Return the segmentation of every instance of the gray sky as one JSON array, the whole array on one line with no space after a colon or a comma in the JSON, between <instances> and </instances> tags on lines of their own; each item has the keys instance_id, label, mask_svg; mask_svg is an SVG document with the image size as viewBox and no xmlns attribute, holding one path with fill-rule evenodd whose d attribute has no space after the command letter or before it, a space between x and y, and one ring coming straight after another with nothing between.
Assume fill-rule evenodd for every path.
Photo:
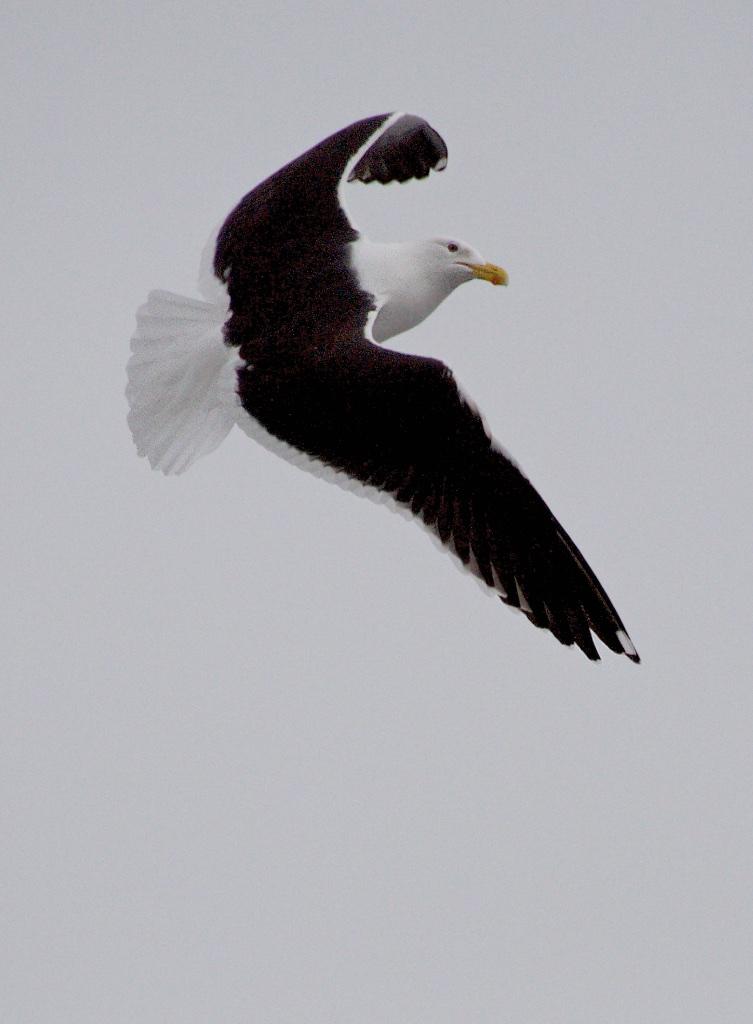
<instances>
[{"instance_id":1,"label":"gray sky","mask_svg":"<svg viewBox=\"0 0 753 1024\"><path fill-rule=\"evenodd\" d=\"M748 2L383 4L364 14L353 4L6 4L1 35L4 119L3 570L2 792L4 869L2 1019L16 1024L250 1021L262 1024L680 1024L749 1021L753 1000L753 689L750 652L753 155L753 13ZM136 308L154 286L193 294L200 251L212 228L247 189L305 148L356 118L397 108L426 116L449 143L448 171L412 186L350 190L357 222L378 239L458 235L510 270L510 288L463 287L400 345L445 359L594 566L630 630L645 664L611 656L595 667L480 592L413 524L278 461L238 432L181 478L165 479L136 457L125 422L124 369Z\"/></svg>"}]
</instances>

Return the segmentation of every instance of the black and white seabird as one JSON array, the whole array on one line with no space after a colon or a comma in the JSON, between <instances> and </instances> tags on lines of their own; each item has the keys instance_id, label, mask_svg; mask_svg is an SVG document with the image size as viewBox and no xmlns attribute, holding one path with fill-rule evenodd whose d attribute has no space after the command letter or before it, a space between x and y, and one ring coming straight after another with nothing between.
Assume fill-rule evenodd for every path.
<instances>
[{"instance_id":1,"label":"black and white seabird","mask_svg":"<svg viewBox=\"0 0 753 1024\"><path fill-rule=\"evenodd\" d=\"M394 113L362 119L322 141L253 189L237 204L205 251L200 286L206 302L155 290L138 312L128 371L129 423L140 454L163 473L179 473L218 445L235 424L280 452L387 494L431 529L461 562L501 598L566 645L576 644L590 660L599 660L592 633L611 650L638 662L638 655L617 612L592 570L532 485L490 435L480 415L442 361L393 351L380 343L420 323L459 285L476 278L505 285L508 275L463 242L446 238L391 244L371 243L356 230L343 205L342 193L348 182L405 182L445 168L448 153L441 136L420 117Z\"/></svg>"}]
</instances>

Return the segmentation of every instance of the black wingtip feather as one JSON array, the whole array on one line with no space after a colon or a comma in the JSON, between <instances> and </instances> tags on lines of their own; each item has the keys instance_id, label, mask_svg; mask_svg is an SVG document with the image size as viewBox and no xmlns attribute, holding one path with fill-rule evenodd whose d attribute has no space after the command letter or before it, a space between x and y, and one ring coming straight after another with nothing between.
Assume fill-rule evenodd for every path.
<instances>
[{"instance_id":1,"label":"black wingtip feather","mask_svg":"<svg viewBox=\"0 0 753 1024\"><path fill-rule=\"evenodd\" d=\"M357 180L367 184L375 180L383 184L394 181L405 182L412 178L420 179L427 177L432 169L443 169L447 161L447 147L440 135L421 118L411 115L403 115L380 134L359 160L348 176L349 183Z\"/></svg>"}]
</instances>

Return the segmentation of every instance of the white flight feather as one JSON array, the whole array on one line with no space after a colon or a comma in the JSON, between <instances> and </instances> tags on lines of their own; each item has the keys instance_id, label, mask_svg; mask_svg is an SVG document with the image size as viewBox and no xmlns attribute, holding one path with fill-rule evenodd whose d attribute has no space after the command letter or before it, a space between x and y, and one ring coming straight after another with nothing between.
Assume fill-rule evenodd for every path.
<instances>
[{"instance_id":1,"label":"white flight feather","mask_svg":"<svg viewBox=\"0 0 753 1024\"><path fill-rule=\"evenodd\" d=\"M236 391L237 367L243 364L236 351L224 344L223 326L228 314L227 301L207 302L164 291L153 291L137 313L137 328L131 340L131 356L127 365L128 381L126 392L130 408L128 420L139 454L147 457L152 467L167 474L183 472L197 459L215 449L234 425L241 411Z\"/></svg>"},{"instance_id":2,"label":"white flight feather","mask_svg":"<svg viewBox=\"0 0 753 1024\"><path fill-rule=\"evenodd\" d=\"M395 112L387 117L383 123L376 129L349 160L338 184L337 193L338 202L340 206L352 227L357 231L359 230L350 214L344 197L349 175L366 151L377 141L380 136L398 120L404 116L403 112Z\"/></svg>"}]
</instances>

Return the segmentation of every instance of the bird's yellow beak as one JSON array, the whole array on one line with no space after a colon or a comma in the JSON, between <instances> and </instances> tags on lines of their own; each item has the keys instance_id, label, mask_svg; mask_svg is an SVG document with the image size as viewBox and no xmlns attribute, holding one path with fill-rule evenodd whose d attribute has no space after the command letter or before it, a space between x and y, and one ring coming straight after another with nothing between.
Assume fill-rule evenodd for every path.
<instances>
[{"instance_id":1,"label":"bird's yellow beak","mask_svg":"<svg viewBox=\"0 0 753 1024\"><path fill-rule=\"evenodd\" d=\"M491 263L479 264L474 264L466 263L465 265L470 269L476 278L487 281L495 285L502 285L507 286L509 282L508 274L504 269Z\"/></svg>"}]
</instances>

